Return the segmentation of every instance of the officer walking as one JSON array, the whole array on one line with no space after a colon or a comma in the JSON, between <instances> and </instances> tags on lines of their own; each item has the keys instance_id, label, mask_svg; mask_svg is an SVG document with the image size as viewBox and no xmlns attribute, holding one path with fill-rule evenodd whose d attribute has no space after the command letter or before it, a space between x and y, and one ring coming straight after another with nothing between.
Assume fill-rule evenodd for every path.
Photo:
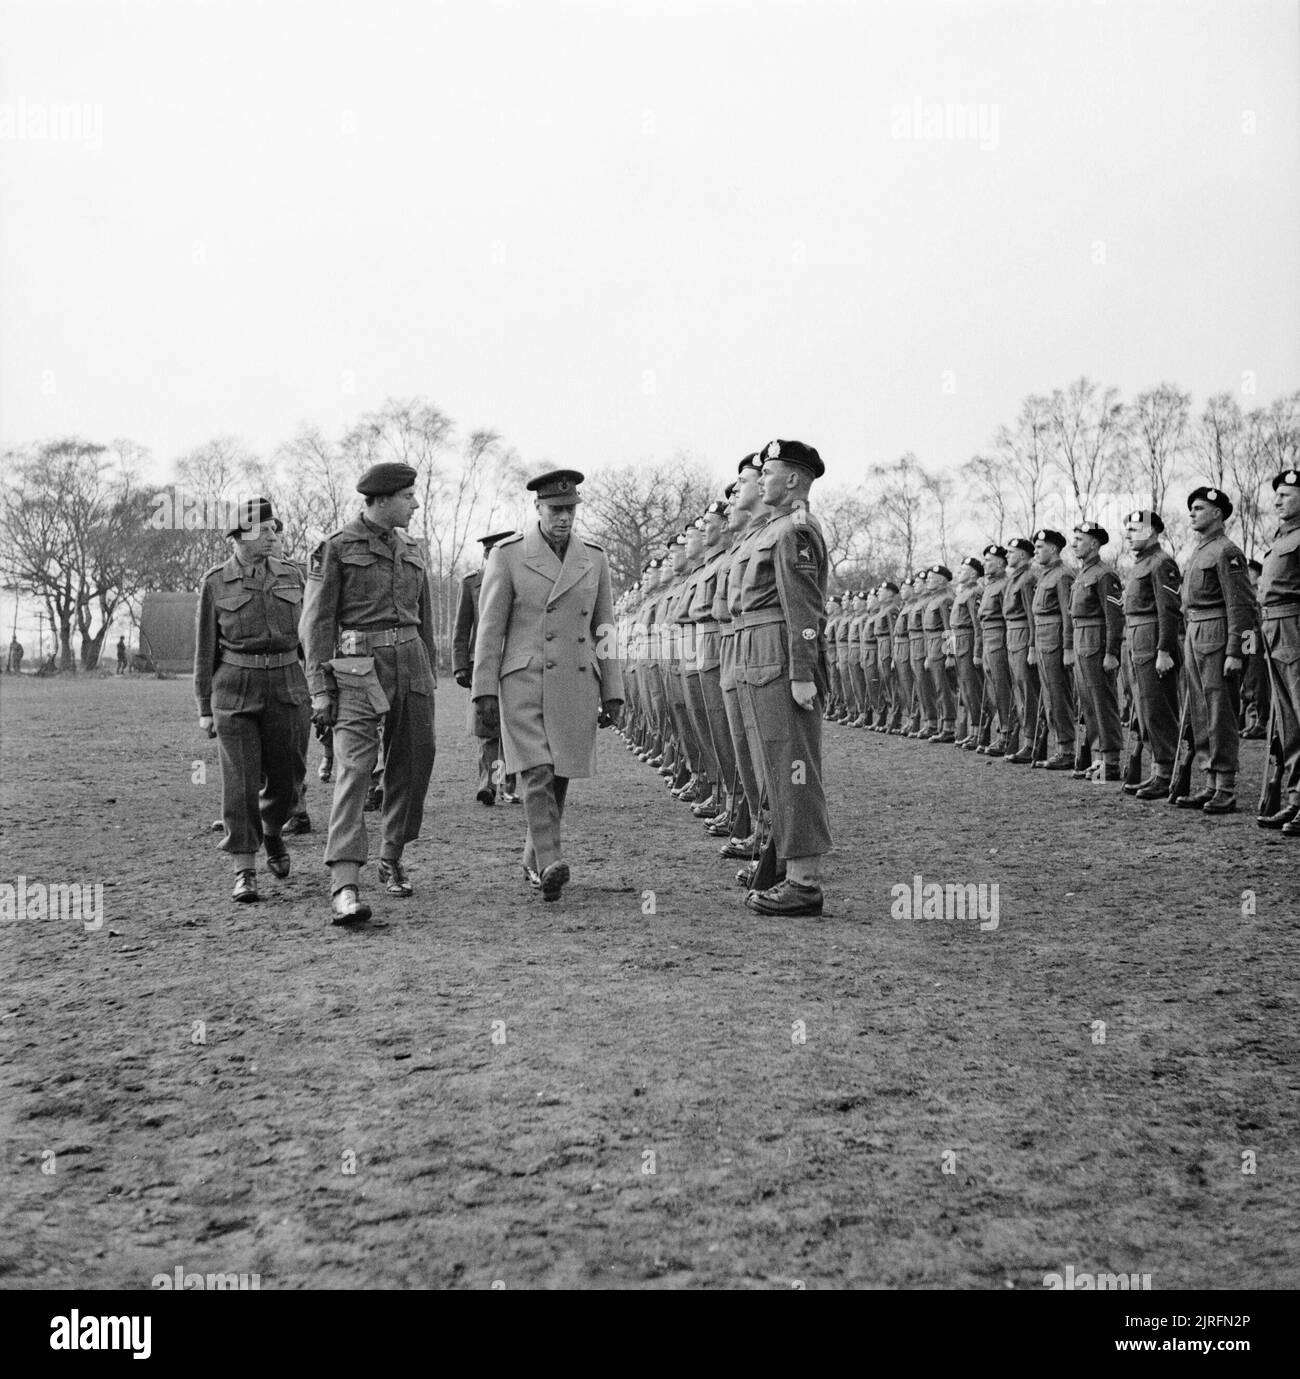
<instances>
[{"instance_id":1,"label":"officer walking","mask_svg":"<svg viewBox=\"0 0 1300 1379\"><path fill-rule=\"evenodd\" d=\"M308 733L308 690L298 655L299 623L304 594L303 576L296 566L269 553L273 538L271 504L264 498L241 504L239 525L226 533L233 543L231 558L207 572L200 587L196 629L195 688L201 728L218 741L222 778L223 849L233 855L236 877L233 899L242 903L257 902L255 856L264 843L270 872L279 879L289 876L290 856L281 834L293 806L305 763Z\"/></svg>"},{"instance_id":2,"label":"officer walking","mask_svg":"<svg viewBox=\"0 0 1300 1379\"><path fill-rule=\"evenodd\" d=\"M457 686L470 690L478 619L479 596L483 574L481 569L469 573L460 585L453 640L453 673ZM490 735L478 736L478 728L488 726L482 724L471 699L469 707L469 732L479 740L478 783L476 797L481 804L492 807L496 803L519 803L513 776L504 776L498 787L496 763L501 760L499 723ZM513 532L501 531L478 539L483 548L484 568L492 547Z\"/></svg>"},{"instance_id":3,"label":"officer walking","mask_svg":"<svg viewBox=\"0 0 1300 1379\"><path fill-rule=\"evenodd\" d=\"M1176 801L1180 808L1197 808L1212 816L1236 812L1235 786L1239 760L1238 700L1243 636L1254 624L1254 605L1244 554L1225 534L1225 522L1234 509L1230 499L1220 489L1202 486L1187 497L1192 527L1200 539L1189 561L1182 593L1186 628L1185 660L1189 711L1199 763L1207 779L1202 791Z\"/></svg>"},{"instance_id":4,"label":"officer walking","mask_svg":"<svg viewBox=\"0 0 1300 1379\"><path fill-rule=\"evenodd\" d=\"M532 479L526 487L536 495L537 522L498 543L484 573L471 695L489 711L499 710L506 767L520 776L528 828L523 860L528 879L549 902L558 899L571 874L562 854L561 822L570 779L594 775L595 739L599 723L616 719L624 696L616 655L602 641L611 640L613 613L609 568L602 548L575 535L574 521L583 475L575 470L555 470Z\"/></svg>"},{"instance_id":5,"label":"officer walking","mask_svg":"<svg viewBox=\"0 0 1300 1379\"><path fill-rule=\"evenodd\" d=\"M366 471L356 488L366 498L365 510L318 546L309 561L303 628L314 720L333 729L336 777L325 860L331 871L332 922L342 924L369 920L372 911L359 895L360 870L369 855L363 806L383 734L383 803L379 879L390 896L409 897L413 891L402 860L405 846L419 836L427 789L435 757L434 701L436 656L426 561L419 544L404 531L419 505L414 492L417 471L402 463L382 463Z\"/></svg>"}]
</instances>

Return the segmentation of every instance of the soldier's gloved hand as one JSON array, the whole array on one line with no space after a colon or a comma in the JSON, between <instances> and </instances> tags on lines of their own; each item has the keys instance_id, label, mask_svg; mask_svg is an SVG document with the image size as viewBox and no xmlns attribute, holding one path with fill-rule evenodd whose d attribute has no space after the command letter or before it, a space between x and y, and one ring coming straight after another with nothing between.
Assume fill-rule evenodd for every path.
<instances>
[{"instance_id":1,"label":"soldier's gloved hand","mask_svg":"<svg viewBox=\"0 0 1300 1379\"><path fill-rule=\"evenodd\" d=\"M601 712L598 717L598 728L610 727L616 722L623 705L623 701L618 699L611 699L603 702Z\"/></svg>"},{"instance_id":2,"label":"soldier's gloved hand","mask_svg":"<svg viewBox=\"0 0 1300 1379\"><path fill-rule=\"evenodd\" d=\"M206 734L210 738L216 738L216 732L213 715L200 715L199 720L200 727Z\"/></svg>"},{"instance_id":3,"label":"soldier's gloved hand","mask_svg":"<svg viewBox=\"0 0 1300 1379\"><path fill-rule=\"evenodd\" d=\"M1073 666L1075 663L1075 654L1073 650L1066 649L1063 653L1063 664L1066 666Z\"/></svg>"},{"instance_id":4,"label":"soldier's gloved hand","mask_svg":"<svg viewBox=\"0 0 1300 1379\"><path fill-rule=\"evenodd\" d=\"M791 681L791 691L796 704L803 709L812 709L815 701L817 690L815 682L810 680Z\"/></svg>"},{"instance_id":5,"label":"soldier's gloved hand","mask_svg":"<svg viewBox=\"0 0 1300 1379\"><path fill-rule=\"evenodd\" d=\"M323 727L332 727L337 719L337 698L333 695L322 693L313 696L311 701L312 715L312 721L316 724Z\"/></svg>"},{"instance_id":6,"label":"soldier's gloved hand","mask_svg":"<svg viewBox=\"0 0 1300 1379\"><path fill-rule=\"evenodd\" d=\"M1031 646L1027 652L1027 663L1030 665L1037 665L1037 653L1036 648Z\"/></svg>"},{"instance_id":7,"label":"soldier's gloved hand","mask_svg":"<svg viewBox=\"0 0 1300 1379\"><path fill-rule=\"evenodd\" d=\"M1175 662L1173 657L1167 652L1161 650L1157 652L1155 664L1158 675L1163 675L1167 673L1175 667Z\"/></svg>"},{"instance_id":8,"label":"soldier's gloved hand","mask_svg":"<svg viewBox=\"0 0 1300 1379\"><path fill-rule=\"evenodd\" d=\"M1243 668L1243 662L1241 658L1233 656L1226 656L1224 663L1224 674L1228 675L1235 674L1239 674Z\"/></svg>"},{"instance_id":9,"label":"soldier's gloved hand","mask_svg":"<svg viewBox=\"0 0 1300 1379\"><path fill-rule=\"evenodd\" d=\"M471 687L472 681L472 673L468 670L460 670L455 672L454 679L458 686L467 690Z\"/></svg>"},{"instance_id":10,"label":"soldier's gloved hand","mask_svg":"<svg viewBox=\"0 0 1300 1379\"><path fill-rule=\"evenodd\" d=\"M499 735L500 722L498 696L486 695L475 699L476 727L482 731L477 732L476 736L494 737Z\"/></svg>"},{"instance_id":11,"label":"soldier's gloved hand","mask_svg":"<svg viewBox=\"0 0 1300 1379\"><path fill-rule=\"evenodd\" d=\"M1109 673L1118 670L1119 666L1119 659L1115 656L1108 654L1103 658L1103 670Z\"/></svg>"}]
</instances>

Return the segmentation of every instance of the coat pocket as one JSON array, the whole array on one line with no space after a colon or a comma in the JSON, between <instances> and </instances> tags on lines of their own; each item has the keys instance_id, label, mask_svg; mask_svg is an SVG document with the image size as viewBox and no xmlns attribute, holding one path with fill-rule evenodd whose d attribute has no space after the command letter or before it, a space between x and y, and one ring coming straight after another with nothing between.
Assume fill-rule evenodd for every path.
<instances>
[{"instance_id":1,"label":"coat pocket","mask_svg":"<svg viewBox=\"0 0 1300 1379\"><path fill-rule=\"evenodd\" d=\"M1189 626L1188 637L1191 648L1200 655L1209 655L1226 649L1228 634L1228 625L1226 617L1191 622Z\"/></svg>"},{"instance_id":2,"label":"coat pocket","mask_svg":"<svg viewBox=\"0 0 1300 1379\"><path fill-rule=\"evenodd\" d=\"M344 698L364 698L374 712L383 713L389 710L390 702L379 681L373 657L344 657L333 658L328 664L334 672L341 702Z\"/></svg>"},{"instance_id":3,"label":"coat pocket","mask_svg":"<svg viewBox=\"0 0 1300 1379\"><path fill-rule=\"evenodd\" d=\"M499 671L499 679L504 679L509 675L528 668L533 656L527 651L515 653L503 659Z\"/></svg>"},{"instance_id":4,"label":"coat pocket","mask_svg":"<svg viewBox=\"0 0 1300 1379\"><path fill-rule=\"evenodd\" d=\"M1074 626L1074 649L1077 654L1090 656L1101 652L1104 644L1105 628L1101 626L1086 625L1088 626Z\"/></svg>"},{"instance_id":5,"label":"coat pocket","mask_svg":"<svg viewBox=\"0 0 1300 1379\"><path fill-rule=\"evenodd\" d=\"M1052 653L1060 651L1062 647L1062 628L1060 622L1054 621L1045 623L1037 623L1035 627L1035 644L1039 652Z\"/></svg>"},{"instance_id":6,"label":"coat pocket","mask_svg":"<svg viewBox=\"0 0 1300 1379\"><path fill-rule=\"evenodd\" d=\"M1265 637L1270 659L1280 665L1288 665L1300 659L1300 618L1292 617L1286 619L1271 621L1265 624Z\"/></svg>"}]
</instances>

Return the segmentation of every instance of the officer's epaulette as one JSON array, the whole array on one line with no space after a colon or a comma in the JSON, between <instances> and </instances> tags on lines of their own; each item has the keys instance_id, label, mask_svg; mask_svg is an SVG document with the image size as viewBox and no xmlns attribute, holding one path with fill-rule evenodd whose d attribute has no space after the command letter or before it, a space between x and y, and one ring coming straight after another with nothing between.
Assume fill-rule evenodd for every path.
<instances>
[{"instance_id":1,"label":"officer's epaulette","mask_svg":"<svg viewBox=\"0 0 1300 1379\"><path fill-rule=\"evenodd\" d=\"M516 532L495 543L492 549L496 549L522 541L524 537L524 532Z\"/></svg>"},{"instance_id":2,"label":"officer's epaulette","mask_svg":"<svg viewBox=\"0 0 1300 1379\"><path fill-rule=\"evenodd\" d=\"M604 552L604 547L599 544L582 537L583 541L583 544L589 548L599 551L603 554Z\"/></svg>"}]
</instances>

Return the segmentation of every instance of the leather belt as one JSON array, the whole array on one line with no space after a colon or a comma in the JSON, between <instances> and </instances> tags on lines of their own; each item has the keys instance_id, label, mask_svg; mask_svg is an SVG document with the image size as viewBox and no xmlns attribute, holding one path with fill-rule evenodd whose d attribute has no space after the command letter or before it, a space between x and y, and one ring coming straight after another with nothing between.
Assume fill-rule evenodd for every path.
<instances>
[{"instance_id":1,"label":"leather belt","mask_svg":"<svg viewBox=\"0 0 1300 1379\"><path fill-rule=\"evenodd\" d=\"M1075 617L1071 619L1073 627L1084 627L1105 626L1105 621L1104 617Z\"/></svg>"},{"instance_id":2,"label":"leather belt","mask_svg":"<svg viewBox=\"0 0 1300 1379\"><path fill-rule=\"evenodd\" d=\"M784 624L786 620L783 609L763 609L742 613L733 620L739 628L746 629L762 625L777 624Z\"/></svg>"},{"instance_id":3,"label":"leather belt","mask_svg":"<svg viewBox=\"0 0 1300 1379\"><path fill-rule=\"evenodd\" d=\"M363 629L354 629L340 630L339 635L340 646L344 643L344 639L354 639L359 647L363 647L367 650L380 646L395 646L417 639L419 635L419 628L410 624L398 627L380 630L367 631ZM361 650L347 651L343 654L363 654Z\"/></svg>"},{"instance_id":4,"label":"leather belt","mask_svg":"<svg viewBox=\"0 0 1300 1379\"><path fill-rule=\"evenodd\" d=\"M1264 606L1261 611L1262 618L1269 619L1292 617L1300 614L1300 602L1288 602L1286 603L1277 603Z\"/></svg>"},{"instance_id":5,"label":"leather belt","mask_svg":"<svg viewBox=\"0 0 1300 1379\"><path fill-rule=\"evenodd\" d=\"M714 632L718 630L720 626L718 620L709 619L697 621L695 625L698 632Z\"/></svg>"},{"instance_id":6,"label":"leather belt","mask_svg":"<svg viewBox=\"0 0 1300 1379\"><path fill-rule=\"evenodd\" d=\"M1125 623L1130 626L1147 625L1159 622L1159 617L1157 613L1143 614L1133 614L1125 613Z\"/></svg>"},{"instance_id":7,"label":"leather belt","mask_svg":"<svg viewBox=\"0 0 1300 1379\"><path fill-rule=\"evenodd\" d=\"M1185 616L1188 621L1195 622L1214 620L1227 620L1227 609L1225 605L1212 608L1192 608L1185 610Z\"/></svg>"},{"instance_id":8,"label":"leather belt","mask_svg":"<svg viewBox=\"0 0 1300 1379\"><path fill-rule=\"evenodd\" d=\"M279 668L296 663L299 658L296 650L292 651L255 654L240 652L222 648L220 652L220 660L222 664L229 664L240 668L261 669Z\"/></svg>"}]
</instances>

